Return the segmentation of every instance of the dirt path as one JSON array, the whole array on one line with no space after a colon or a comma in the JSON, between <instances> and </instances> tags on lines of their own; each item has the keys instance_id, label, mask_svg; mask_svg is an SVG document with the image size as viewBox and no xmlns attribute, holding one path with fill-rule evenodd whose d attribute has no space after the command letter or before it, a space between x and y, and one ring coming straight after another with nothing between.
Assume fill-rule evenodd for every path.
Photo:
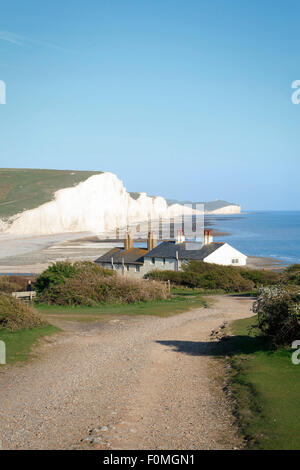
<instances>
[{"instance_id":1,"label":"dirt path","mask_svg":"<svg viewBox=\"0 0 300 470\"><path fill-rule=\"evenodd\" d=\"M214 297L212 308L198 309L169 318L138 317L105 323L68 323L68 332L44 340L38 351L39 355L24 366L7 367L0 370L0 422L2 445L4 449L56 449L73 448L164 449L230 449L241 445L237 437L230 412L218 377L222 374L221 365L212 357L213 343L209 338L211 331L226 321L250 316L251 299L232 297Z\"/></svg>"}]
</instances>

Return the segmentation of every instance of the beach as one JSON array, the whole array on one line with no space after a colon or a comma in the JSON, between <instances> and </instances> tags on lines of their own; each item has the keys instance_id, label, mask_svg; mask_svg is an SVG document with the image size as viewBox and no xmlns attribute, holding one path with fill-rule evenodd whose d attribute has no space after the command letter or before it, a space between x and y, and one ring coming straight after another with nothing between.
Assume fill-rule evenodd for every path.
<instances>
[{"instance_id":1,"label":"beach","mask_svg":"<svg viewBox=\"0 0 300 470\"><path fill-rule=\"evenodd\" d=\"M115 246L122 245L122 241L109 241L99 240L95 234L88 232L80 232L75 233L64 233L52 235L30 236L0 235L0 274L38 274L47 268L50 264L58 261L67 260L74 262L81 260L93 261ZM270 257L260 257L248 256L247 265L252 268L259 269L282 269L284 266L283 262ZM222 237L222 233L215 232L215 236Z\"/></svg>"}]
</instances>

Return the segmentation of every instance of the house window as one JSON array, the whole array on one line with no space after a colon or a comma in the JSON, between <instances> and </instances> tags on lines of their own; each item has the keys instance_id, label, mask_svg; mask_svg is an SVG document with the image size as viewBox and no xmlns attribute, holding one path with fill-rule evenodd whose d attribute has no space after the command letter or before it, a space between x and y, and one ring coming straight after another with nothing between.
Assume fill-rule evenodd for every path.
<instances>
[{"instance_id":1,"label":"house window","mask_svg":"<svg viewBox=\"0 0 300 470\"><path fill-rule=\"evenodd\" d=\"M138 265L136 265L136 272L140 272L140 266Z\"/></svg>"},{"instance_id":2,"label":"house window","mask_svg":"<svg viewBox=\"0 0 300 470\"><path fill-rule=\"evenodd\" d=\"M153 264L155 264L155 259L153 256L151 259L151 264L155 265Z\"/></svg>"},{"instance_id":3,"label":"house window","mask_svg":"<svg viewBox=\"0 0 300 470\"><path fill-rule=\"evenodd\" d=\"M238 264L239 263L239 259L232 259L232 264Z\"/></svg>"}]
</instances>

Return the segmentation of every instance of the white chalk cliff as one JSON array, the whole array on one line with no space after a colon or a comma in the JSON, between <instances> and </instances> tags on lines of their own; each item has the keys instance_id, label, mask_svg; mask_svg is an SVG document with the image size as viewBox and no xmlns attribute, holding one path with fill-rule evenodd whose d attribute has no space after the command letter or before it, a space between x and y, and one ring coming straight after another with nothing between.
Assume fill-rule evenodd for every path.
<instances>
[{"instance_id":1,"label":"white chalk cliff","mask_svg":"<svg viewBox=\"0 0 300 470\"><path fill-rule=\"evenodd\" d=\"M241 206L233 204L231 204L218 209L207 211L204 212L207 214L214 214L218 215L223 214L240 214L241 212Z\"/></svg>"},{"instance_id":2,"label":"white chalk cliff","mask_svg":"<svg viewBox=\"0 0 300 470\"><path fill-rule=\"evenodd\" d=\"M117 176L111 173L101 173L93 176L73 187L62 189L56 192L53 200L38 207L15 215L0 227L5 233L18 234L48 234L68 232L83 232L87 231L97 233L112 231L117 227L125 227L129 223L145 221L150 217L154 220L161 216L166 218L180 216L183 211L191 214L191 210L179 204L168 205L165 199L161 197L150 197L142 192L137 199L133 199L127 191L122 182Z\"/></svg>"}]
</instances>

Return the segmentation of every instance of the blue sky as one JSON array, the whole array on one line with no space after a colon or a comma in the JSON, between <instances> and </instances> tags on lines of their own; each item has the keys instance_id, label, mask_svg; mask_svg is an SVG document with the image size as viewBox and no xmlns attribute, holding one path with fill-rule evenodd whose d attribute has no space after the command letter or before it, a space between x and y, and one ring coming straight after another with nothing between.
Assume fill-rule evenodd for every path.
<instances>
[{"instance_id":1,"label":"blue sky","mask_svg":"<svg viewBox=\"0 0 300 470\"><path fill-rule=\"evenodd\" d=\"M32 0L11 1L1 5L0 40L0 77L7 85L7 105L0 105L0 167L15 167L102 170L117 173L129 191L142 191L171 198L201 200L225 199L241 203L244 209L299 209L300 135L300 107L291 103L292 82L300 78L299 1L173 0L54 0L47 2Z\"/></svg>"}]
</instances>

